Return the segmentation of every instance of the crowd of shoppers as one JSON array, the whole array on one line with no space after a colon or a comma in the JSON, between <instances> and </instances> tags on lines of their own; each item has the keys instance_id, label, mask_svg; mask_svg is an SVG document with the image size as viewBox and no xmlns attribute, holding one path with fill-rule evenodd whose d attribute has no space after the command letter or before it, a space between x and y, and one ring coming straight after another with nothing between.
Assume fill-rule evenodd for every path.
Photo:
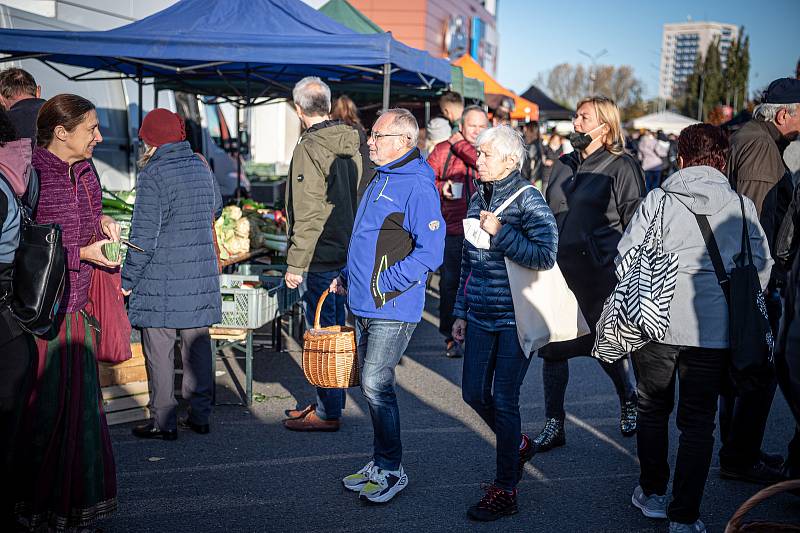
<instances>
[{"instance_id":1,"label":"crowd of shoppers","mask_svg":"<svg viewBox=\"0 0 800 533\"><path fill-rule=\"evenodd\" d=\"M566 442L564 405L571 357L591 355L604 302L617 285L617 266L628 252L641 245L652 223L660 223L663 251L679 258L667 333L613 363L600 362L620 397L620 433L636 436L641 475L630 500L646 517L668 519L670 532L704 532L700 506L712 457L718 402L721 434L720 476L763 484L800 476L800 365L797 360L800 197L781 158L783 148L800 134L800 80L782 79L771 83L750 121L729 139L721 129L704 123L688 127L672 143L662 134L644 134L636 145L638 158L626 152L619 111L612 100L597 95L580 100L568 143L554 132L543 142L536 123L519 133L502 123L490 128L487 112L448 92L439 101L445 120L428 124L439 140L426 157L420 150L418 122L408 110L395 108L381 114L367 133L350 98L332 99L328 85L311 76L294 86L293 104L304 130L293 154L287 191L289 243L285 284L301 290L307 325L323 292L330 292L321 316L322 325L345 325L347 308L354 314L361 381L373 428L373 453L366 464L341 482L363 500L385 504L410 485L404 464L395 370L422 316L429 275L440 268L440 327L447 357L463 357L461 394L496 436L496 472L483 497L466 511L471 520L492 521L518 512L517 489L527 461ZM132 429L136 438L176 440L179 424L201 434L209 433L214 378L209 326L220 321L219 267L211 226L222 205L219 189L205 161L188 146L183 118L163 108L149 112L138 132L144 145L126 263L109 259L102 247L120 240L120 224L102 213L100 184L91 160L95 146L103 141L94 104L81 96L62 94L42 101L40 88L25 70L7 69L0 77L0 318L0 474L20 481L0 491L0 522L4 530L80 530L117 509L116 470L97 372L98 318L88 303L96 272L120 272L130 323L141 329L150 386L152 421ZM542 431L531 438L521 432L520 390L534 354L522 352L506 265L509 260L534 272L559 266L590 326L591 334L540 348L546 419ZM730 381L729 309L717 262L730 276L745 234L778 344L774 370L754 389L737 389ZM11 309L15 256L25 215L61 228L66 268L64 290L50 331L36 336L21 328ZM293 431L338 431L345 397L343 389L316 389L316 402L288 411L284 426ZM786 460L760 448L777 384L788 401L798 427ZM179 422L173 387L175 337L180 337L187 416ZM668 430L676 386L679 392L676 422L680 433L671 491Z\"/></svg>"}]
</instances>

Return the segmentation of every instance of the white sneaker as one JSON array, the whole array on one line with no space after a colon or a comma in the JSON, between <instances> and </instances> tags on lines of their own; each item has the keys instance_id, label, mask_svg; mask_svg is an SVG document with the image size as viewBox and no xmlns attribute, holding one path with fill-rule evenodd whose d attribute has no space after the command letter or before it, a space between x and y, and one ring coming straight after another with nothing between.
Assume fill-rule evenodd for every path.
<instances>
[{"instance_id":1,"label":"white sneaker","mask_svg":"<svg viewBox=\"0 0 800 533\"><path fill-rule=\"evenodd\" d=\"M374 461L370 461L361 469L355 473L347 476L342 479L345 488L359 493L363 487L369 482L370 476L374 468L375 468Z\"/></svg>"},{"instance_id":2,"label":"white sneaker","mask_svg":"<svg viewBox=\"0 0 800 533\"><path fill-rule=\"evenodd\" d=\"M634 506L641 510L642 514L646 517L651 518L666 519L667 515L668 495L658 495L654 494L649 496L645 495L641 486L637 486L632 494L631 501Z\"/></svg>"},{"instance_id":3,"label":"white sneaker","mask_svg":"<svg viewBox=\"0 0 800 533\"><path fill-rule=\"evenodd\" d=\"M361 488L359 497L375 503L385 503L392 499L395 495L406 487L408 482L408 478L401 465L398 471L389 471L374 467L371 473L369 481Z\"/></svg>"}]
</instances>

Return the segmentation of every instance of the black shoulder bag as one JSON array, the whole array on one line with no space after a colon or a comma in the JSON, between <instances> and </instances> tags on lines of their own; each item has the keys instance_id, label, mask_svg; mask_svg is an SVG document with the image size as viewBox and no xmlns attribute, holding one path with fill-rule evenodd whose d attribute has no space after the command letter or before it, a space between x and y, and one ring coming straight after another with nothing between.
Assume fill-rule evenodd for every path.
<instances>
[{"instance_id":1,"label":"black shoulder bag","mask_svg":"<svg viewBox=\"0 0 800 533\"><path fill-rule=\"evenodd\" d=\"M19 198L14 195L21 214L20 241L14 259L11 289L12 295L10 307L12 315L22 329L36 335L43 335L50 329L55 318L64 288L65 278L65 261L61 230L59 224L34 224ZM0 176L13 191L5 176Z\"/></svg>"},{"instance_id":2,"label":"black shoulder bag","mask_svg":"<svg viewBox=\"0 0 800 533\"><path fill-rule=\"evenodd\" d=\"M741 252L734 258L735 264L729 275L725 270L723 261L706 215L695 215L713 264L718 281L727 301L729 318L730 376L734 387L739 391L751 391L761 389L773 379L774 373L773 359L774 341L757 270L753 263L752 253L742 196L739 194L742 216L742 237Z\"/></svg>"}]
</instances>

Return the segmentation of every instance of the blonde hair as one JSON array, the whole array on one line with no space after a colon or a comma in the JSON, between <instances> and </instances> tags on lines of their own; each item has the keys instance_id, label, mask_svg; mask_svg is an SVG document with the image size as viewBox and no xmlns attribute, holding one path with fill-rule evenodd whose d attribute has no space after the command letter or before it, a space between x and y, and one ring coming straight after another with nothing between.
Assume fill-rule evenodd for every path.
<instances>
[{"instance_id":1,"label":"blonde hair","mask_svg":"<svg viewBox=\"0 0 800 533\"><path fill-rule=\"evenodd\" d=\"M624 133L622 129L619 109L612 99L602 96L587 97L579 101L575 109L578 110L583 105L588 103L593 105L595 109L599 123L608 125L608 131L605 135L604 148L611 153L615 155L623 155L625 145Z\"/></svg>"},{"instance_id":2,"label":"blonde hair","mask_svg":"<svg viewBox=\"0 0 800 533\"><path fill-rule=\"evenodd\" d=\"M143 168L147 164L150 159L155 153L158 147L148 145L144 143L145 150L139 159L138 158L137 164L139 168Z\"/></svg>"}]
</instances>

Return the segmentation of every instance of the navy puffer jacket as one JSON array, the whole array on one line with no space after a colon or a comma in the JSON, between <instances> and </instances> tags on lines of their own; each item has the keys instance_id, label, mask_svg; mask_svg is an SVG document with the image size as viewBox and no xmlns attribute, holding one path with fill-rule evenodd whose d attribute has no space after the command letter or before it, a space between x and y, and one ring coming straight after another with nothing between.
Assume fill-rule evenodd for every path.
<instances>
[{"instance_id":1,"label":"navy puffer jacket","mask_svg":"<svg viewBox=\"0 0 800 533\"><path fill-rule=\"evenodd\" d=\"M218 265L213 243L212 228L213 218L221 211L221 197L215 179L203 161L192 152L188 142L165 144L158 148L137 178L137 192L130 236L130 241L144 249L144 253L129 249L122 271L123 288L132 291L129 303L129 318L132 325L140 327L185 329L209 326L221 321L221 300Z\"/></svg>"},{"instance_id":2,"label":"navy puffer jacket","mask_svg":"<svg viewBox=\"0 0 800 533\"><path fill-rule=\"evenodd\" d=\"M531 187L518 196L500 215L501 229L491 240L490 250L478 249L465 240L462 257L461 277L453 316L470 321L485 329L493 330L515 326L513 303L506 270L505 257L523 266L536 270L547 270L555 265L558 245L558 230L552 213L539 191ZM478 218L481 211L493 211L519 189L530 184L516 171L495 183L489 201L484 198L481 184L475 185L478 190L471 198L467 214L467 218Z\"/></svg>"}]
</instances>

